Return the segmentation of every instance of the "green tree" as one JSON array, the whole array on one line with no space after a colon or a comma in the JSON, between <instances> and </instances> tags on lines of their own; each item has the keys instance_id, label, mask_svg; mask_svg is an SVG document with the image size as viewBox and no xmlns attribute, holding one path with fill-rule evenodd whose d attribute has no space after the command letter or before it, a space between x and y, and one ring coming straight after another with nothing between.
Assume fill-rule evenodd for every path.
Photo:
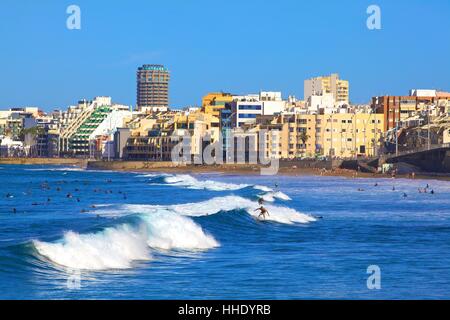
<instances>
[{"instance_id":1,"label":"green tree","mask_svg":"<svg viewBox=\"0 0 450 320\"><path fill-rule=\"evenodd\" d=\"M306 145L306 142L309 140L310 136L305 132L307 131L302 131L299 136L299 139L302 141L303 145Z\"/></svg>"},{"instance_id":2,"label":"green tree","mask_svg":"<svg viewBox=\"0 0 450 320\"><path fill-rule=\"evenodd\" d=\"M29 135L32 139L33 140L37 138L37 136L41 135L45 133L43 128L41 127L36 126L30 128L22 129L19 134L19 139L22 141L24 141L26 136Z\"/></svg>"}]
</instances>

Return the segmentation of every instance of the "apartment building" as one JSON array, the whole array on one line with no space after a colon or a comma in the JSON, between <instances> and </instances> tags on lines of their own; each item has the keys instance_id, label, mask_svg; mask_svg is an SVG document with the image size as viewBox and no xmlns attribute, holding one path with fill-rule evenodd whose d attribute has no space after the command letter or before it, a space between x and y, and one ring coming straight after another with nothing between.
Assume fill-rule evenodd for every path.
<instances>
[{"instance_id":1,"label":"apartment building","mask_svg":"<svg viewBox=\"0 0 450 320\"><path fill-rule=\"evenodd\" d=\"M138 110L143 112L166 111L169 106L169 87L170 73L168 69L162 65L150 64L146 64L138 68L137 73L137 106Z\"/></svg>"},{"instance_id":2,"label":"apartment building","mask_svg":"<svg viewBox=\"0 0 450 320\"><path fill-rule=\"evenodd\" d=\"M257 129L266 131L266 156L282 158L314 157L318 155L345 158L352 158L358 156L375 156L379 149L383 135L384 119L383 114L377 114L369 112L356 112L352 113L316 114L283 114L273 118L267 117L257 117Z\"/></svg>"},{"instance_id":3,"label":"apartment building","mask_svg":"<svg viewBox=\"0 0 450 320\"><path fill-rule=\"evenodd\" d=\"M233 127L240 127L242 126L256 123L256 117L263 115L275 115L285 111L287 105L285 101L282 100L281 96L281 92L260 92L260 94L253 94L242 96L235 96L233 100L230 104L232 124Z\"/></svg>"},{"instance_id":4,"label":"apartment building","mask_svg":"<svg viewBox=\"0 0 450 320\"><path fill-rule=\"evenodd\" d=\"M327 94L331 94L336 104L349 104L349 81L340 79L338 74L332 74L328 76L322 76L309 79L304 81L304 100L307 101L309 100L311 96L322 96Z\"/></svg>"},{"instance_id":5,"label":"apartment building","mask_svg":"<svg viewBox=\"0 0 450 320\"><path fill-rule=\"evenodd\" d=\"M229 93L218 92L216 93L209 93L203 97L202 102L202 111L207 114L210 114L216 117L220 117L220 111L225 108L227 103L229 103L233 101L233 95Z\"/></svg>"},{"instance_id":6,"label":"apartment building","mask_svg":"<svg viewBox=\"0 0 450 320\"><path fill-rule=\"evenodd\" d=\"M421 114L423 115L438 116L444 114L449 114L450 110L450 93L438 92L435 90L411 90L410 95L406 96L378 96L372 98L372 108L384 114L384 131L391 130L401 123L407 121L407 119Z\"/></svg>"}]
</instances>

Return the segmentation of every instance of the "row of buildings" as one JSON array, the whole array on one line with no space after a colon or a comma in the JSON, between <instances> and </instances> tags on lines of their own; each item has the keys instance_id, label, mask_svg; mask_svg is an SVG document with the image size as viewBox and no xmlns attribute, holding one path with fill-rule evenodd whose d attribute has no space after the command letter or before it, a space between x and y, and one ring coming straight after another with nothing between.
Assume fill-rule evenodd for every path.
<instances>
[{"instance_id":1,"label":"row of buildings","mask_svg":"<svg viewBox=\"0 0 450 320\"><path fill-rule=\"evenodd\" d=\"M428 126L428 130L436 123L435 143L447 143L449 138L450 93L433 90L412 90L408 96L392 96L374 97L370 103L365 105L354 105L349 102L349 81L340 79L338 74L304 80L304 100L297 100L293 95L284 100L281 92L262 91L256 94L236 94L221 92L208 93L203 98L200 106L177 110L169 108L169 90L170 72L162 65L145 65L137 69L137 103L134 111L130 106L114 103L110 97L96 97L92 101L82 100L65 110L45 113L35 107L13 108L0 112L0 156L73 157L153 161L170 161L176 146L183 142L182 158L187 161L194 160L202 164L204 151L214 149L212 154L216 162L233 161L243 155L246 162L252 153L267 158L287 159L321 157L348 158L376 156L383 152L389 152L393 141L398 145L400 135L407 135L407 129Z\"/></svg>"}]
</instances>

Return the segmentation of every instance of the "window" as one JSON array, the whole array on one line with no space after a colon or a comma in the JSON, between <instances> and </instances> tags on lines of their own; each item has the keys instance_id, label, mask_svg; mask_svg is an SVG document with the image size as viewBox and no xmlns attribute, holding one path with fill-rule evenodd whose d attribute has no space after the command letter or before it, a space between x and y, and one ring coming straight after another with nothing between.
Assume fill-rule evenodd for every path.
<instances>
[{"instance_id":1,"label":"window","mask_svg":"<svg viewBox=\"0 0 450 320\"><path fill-rule=\"evenodd\" d=\"M239 114L239 118L242 119L256 119L257 115L255 114Z\"/></svg>"},{"instance_id":2,"label":"window","mask_svg":"<svg viewBox=\"0 0 450 320\"><path fill-rule=\"evenodd\" d=\"M262 109L261 105L239 105L238 109L241 110L262 110Z\"/></svg>"}]
</instances>

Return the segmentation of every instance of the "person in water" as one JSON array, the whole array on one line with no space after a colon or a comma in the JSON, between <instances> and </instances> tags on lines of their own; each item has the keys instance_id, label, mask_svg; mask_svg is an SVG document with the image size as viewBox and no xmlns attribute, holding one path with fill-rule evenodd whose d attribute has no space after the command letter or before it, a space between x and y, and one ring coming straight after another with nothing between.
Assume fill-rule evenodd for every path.
<instances>
[{"instance_id":1,"label":"person in water","mask_svg":"<svg viewBox=\"0 0 450 320\"><path fill-rule=\"evenodd\" d=\"M262 215L265 221L266 218L265 215L268 214L266 215L270 216L268 211L267 210L267 209L262 206L259 208L258 208L255 210L253 211L258 211L259 209L260 213L258 216L258 220Z\"/></svg>"},{"instance_id":2,"label":"person in water","mask_svg":"<svg viewBox=\"0 0 450 320\"><path fill-rule=\"evenodd\" d=\"M258 200L258 204L261 205L264 203L264 200L261 196Z\"/></svg>"}]
</instances>

